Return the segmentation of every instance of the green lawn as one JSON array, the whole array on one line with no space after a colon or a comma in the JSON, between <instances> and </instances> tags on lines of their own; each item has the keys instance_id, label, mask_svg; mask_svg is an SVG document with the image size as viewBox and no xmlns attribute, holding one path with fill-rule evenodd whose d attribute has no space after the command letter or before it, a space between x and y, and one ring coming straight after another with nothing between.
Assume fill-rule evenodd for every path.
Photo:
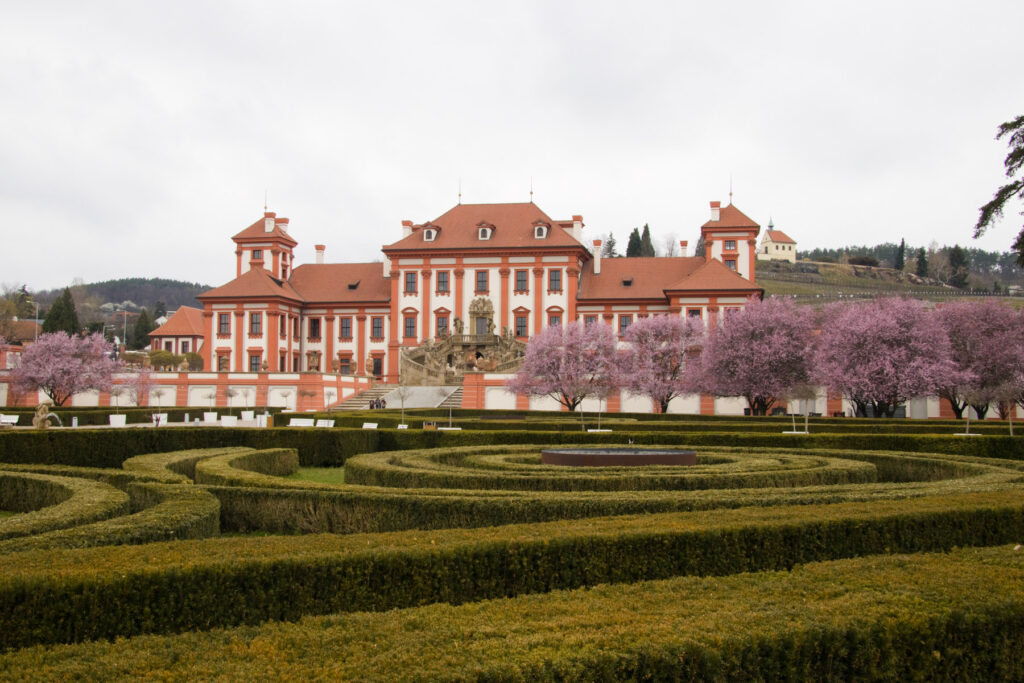
<instances>
[{"instance_id":1,"label":"green lawn","mask_svg":"<svg viewBox=\"0 0 1024 683\"><path fill-rule=\"evenodd\" d=\"M285 478L331 484L344 484L344 467L339 467L319 468L313 467L311 468L300 468L294 473Z\"/></svg>"},{"instance_id":2,"label":"green lawn","mask_svg":"<svg viewBox=\"0 0 1024 683\"><path fill-rule=\"evenodd\" d=\"M0 510L0 519L2 519L13 516L20 513L11 512L11 511Z\"/></svg>"}]
</instances>

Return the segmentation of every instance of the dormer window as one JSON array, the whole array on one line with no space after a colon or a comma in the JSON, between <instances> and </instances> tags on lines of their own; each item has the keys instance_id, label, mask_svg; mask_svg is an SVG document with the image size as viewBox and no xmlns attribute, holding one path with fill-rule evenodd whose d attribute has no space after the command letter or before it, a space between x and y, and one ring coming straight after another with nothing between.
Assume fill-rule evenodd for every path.
<instances>
[{"instance_id":1,"label":"dormer window","mask_svg":"<svg viewBox=\"0 0 1024 683\"><path fill-rule=\"evenodd\" d=\"M423 237L424 241L429 242L434 241L437 235L437 230L429 228L423 231Z\"/></svg>"},{"instance_id":2,"label":"dormer window","mask_svg":"<svg viewBox=\"0 0 1024 683\"><path fill-rule=\"evenodd\" d=\"M482 227L478 229L478 238L481 240L489 240L492 233L492 228Z\"/></svg>"},{"instance_id":3,"label":"dormer window","mask_svg":"<svg viewBox=\"0 0 1024 683\"><path fill-rule=\"evenodd\" d=\"M543 239L547 237L547 230L548 230L546 226L539 225L534 227L535 235L535 239Z\"/></svg>"}]
</instances>

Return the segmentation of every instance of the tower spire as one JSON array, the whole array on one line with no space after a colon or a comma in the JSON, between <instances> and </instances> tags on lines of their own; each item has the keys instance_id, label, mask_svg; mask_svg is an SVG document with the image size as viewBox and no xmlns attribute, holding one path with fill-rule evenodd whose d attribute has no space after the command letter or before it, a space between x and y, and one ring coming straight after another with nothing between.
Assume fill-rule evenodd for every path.
<instances>
[{"instance_id":1,"label":"tower spire","mask_svg":"<svg viewBox=\"0 0 1024 683\"><path fill-rule=\"evenodd\" d=\"M461 205L462 194L461 189L461 176L458 180L458 204Z\"/></svg>"},{"instance_id":2,"label":"tower spire","mask_svg":"<svg viewBox=\"0 0 1024 683\"><path fill-rule=\"evenodd\" d=\"M732 172L730 172L729 189L729 205L732 205L733 201L733 181Z\"/></svg>"},{"instance_id":3,"label":"tower spire","mask_svg":"<svg viewBox=\"0 0 1024 683\"><path fill-rule=\"evenodd\" d=\"M533 203L533 197L534 193L533 186L533 178L531 175L530 180L530 203Z\"/></svg>"}]
</instances>

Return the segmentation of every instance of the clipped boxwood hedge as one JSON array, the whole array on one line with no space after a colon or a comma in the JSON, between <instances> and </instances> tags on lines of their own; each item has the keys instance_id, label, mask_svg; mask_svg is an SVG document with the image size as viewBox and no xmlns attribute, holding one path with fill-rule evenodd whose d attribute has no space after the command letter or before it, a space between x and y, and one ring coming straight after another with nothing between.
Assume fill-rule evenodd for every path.
<instances>
[{"instance_id":1,"label":"clipped boxwood hedge","mask_svg":"<svg viewBox=\"0 0 1024 683\"><path fill-rule=\"evenodd\" d=\"M350 614L171 637L153 636L25 651L0 656L0 673L10 678L82 679L279 680L469 680L512 681L628 680L1020 680L1024 674L1024 564L1019 553L1002 547L934 555L876 557L812 564L792 571L709 578L684 578L520 597L459 606L439 605L374 614Z\"/></svg>"},{"instance_id":2,"label":"clipped boxwood hedge","mask_svg":"<svg viewBox=\"0 0 1024 683\"><path fill-rule=\"evenodd\" d=\"M788 568L800 563L881 553L914 552L1010 542L1024 538L1024 499L1016 489L1004 492L940 496L884 502L740 509L557 522L476 529L453 529L373 535L245 538L0 555L0 648L160 632L173 632L345 611L376 611L440 601L457 603L564 588L690 575L715 575Z\"/></svg>"},{"instance_id":3,"label":"clipped boxwood hedge","mask_svg":"<svg viewBox=\"0 0 1024 683\"><path fill-rule=\"evenodd\" d=\"M194 480L196 463L205 459L218 456L246 453L253 449L242 447L229 447L225 448L197 449L147 454L131 457L123 462L123 469L137 476L151 478L168 483L190 483Z\"/></svg>"},{"instance_id":4,"label":"clipped boxwood hedge","mask_svg":"<svg viewBox=\"0 0 1024 683\"><path fill-rule=\"evenodd\" d=\"M177 539L208 538L219 534L220 505L218 499L208 492L193 486L144 482L129 484L127 496L119 491L115 492L131 499L132 507L140 511L130 514L126 508L121 515L86 524L68 515L62 516L62 521L79 525L29 536L0 541L0 553L16 553L27 550L70 548L125 544L140 544Z\"/></svg>"},{"instance_id":5,"label":"clipped boxwood hedge","mask_svg":"<svg viewBox=\"0 0 1024 683\"><path fill-rule=\"evenodd\" d=\"M0 539L11 539L45 533L75 525L92 523L129 512L131 503L128 494L102 482L92 480L26 472L19 472L0 469L0 509L16 511L25 513L0 520ZM0 540L0 548L6 541Z\"/></svg>"}]
</instances>

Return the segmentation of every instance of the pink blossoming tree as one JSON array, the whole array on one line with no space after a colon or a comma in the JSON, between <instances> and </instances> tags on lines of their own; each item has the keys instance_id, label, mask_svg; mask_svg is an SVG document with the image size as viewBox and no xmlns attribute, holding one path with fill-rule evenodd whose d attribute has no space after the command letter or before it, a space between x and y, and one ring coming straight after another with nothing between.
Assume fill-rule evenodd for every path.
<instances>
[{"instance_id":1,"label":"pink blossoming tree","mask_svg":"<svg viewBox=\"0 0 1024 683\"><path fill-rule=\"evenodd\" d=\"M810 311L799 308L789 298L773 298L762 300L751 297L744 309L728 314L709 336L701 357L700 384L704 391L719 396L744 396L752 415L766 415L776 403L799 387L807 385L809 378L813 324Z\"/></svg>"},{"instance_id":2,"label":"pink blossoming tree","mask_svg":"<svg viewBox=\"0 0 1024 683\"><path fill-rule=\"evenodd\" d=\"M959 420L968 405L973 407L979 418L984 419L990 403L1003 400L1014 393L1013 387L1024 372L1024 319L1019 311L994 301L955 301L940 306L935 312L950 340L952 360L959 372L940 385L937 395L948 400Z\"/></svg>"},{"instance_id":3,"label":"pink blossoming tree","mask_svg":"<svg viewBox=\"0 0 1024 683\"><path fill-rule=\"evenodd\" d=\"M58 406L63 405L73 394L91 390L110 390L114 373L120 369L120 364L111 358L112 346L98 334L86 336L69 336L64 332L55 332L42 335L22 352L19 365L12 371L12 383L15 391L28 393L41 390Z\"/></svg>"},{"instance_id":4,"label":"pink blossoming tree","mask_svg":"<svg viewBox=\"0 0 1024 683\"><path fill-rule=\"evenodd\" d=\"M616 340L610 326L600 323L585 325L574 321L562 326L549 326L533 337L528 344L523 363L517 375L505 384L510 391L531 396L550 396L573 412L586 396L606 396L610 387L619 386L616 362Z\"/></svg>"},{"instance_id":5,"label":"pink blossoming tree","mask_svg":"<svg viewBox=\"0 0 1024 683\"><path fill-rule=\"evenodd\" d=\"M843 395L856 406L858 415L867 415L870 407L877 417L892 417L900 404L911 398L932 395L959 372L952 360L949 340L937 317L930 314L919 301L899 298L882 298L868 302L836 304L827 308L814 362L814 374L817 380Z\"/></svg>"},{"instance_id":6,"label":"pink blossoming tree","mask_svg":"<svg viewBox=\"0 0 1024 683\"><path fill-rule=\"evenodd\" d=\"M635 394L647 395L660 407L660 412L665 413L671 400L680 395L694 391L697 361L695 357L704 338L704 327L699 318L680 318L676 316L653 316L640 319L628 327L624 336L629 345L619 356L619 366L624 388ZM688 355L695 358L688 361Z\"/></svg>"}]
</instances>

